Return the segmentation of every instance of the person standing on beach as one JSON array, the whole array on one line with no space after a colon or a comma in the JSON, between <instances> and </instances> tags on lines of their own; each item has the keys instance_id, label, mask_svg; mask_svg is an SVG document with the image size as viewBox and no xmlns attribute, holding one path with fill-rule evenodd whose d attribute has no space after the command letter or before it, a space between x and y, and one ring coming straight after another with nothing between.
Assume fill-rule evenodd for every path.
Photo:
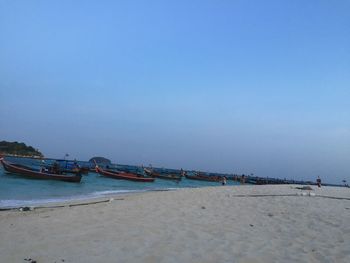
<instances>
[{"instance_id":1,"label":"person standing on beach","mask_svg":"<svg viewBox=\"0 0 350 263\"><path fill-rule=\"evenodd\" d=\"M227 181L226 177L224 176L222 179L222 185L226 185Z\"/></svg>"},{"instance_id":2,"label":"person standing on beach","mask_svg":"<svg viewBox=\"0 0 350 263\"><path fill-rule=\"evenodd\" d=\"M316 181L318 187L321 187L321 180L319 176L318 177Z\"/></svg>"},{"instance_id":3,"label":"person standing on beach","mask_svg":"<svg viewBox=\"0 0 350 263\"><path fill-rule=\"evenodd\" d=\"M243 173L240 180L241 185L242 184L246 183L245 182L245 176Z\"/></svg>"}]
</instances>

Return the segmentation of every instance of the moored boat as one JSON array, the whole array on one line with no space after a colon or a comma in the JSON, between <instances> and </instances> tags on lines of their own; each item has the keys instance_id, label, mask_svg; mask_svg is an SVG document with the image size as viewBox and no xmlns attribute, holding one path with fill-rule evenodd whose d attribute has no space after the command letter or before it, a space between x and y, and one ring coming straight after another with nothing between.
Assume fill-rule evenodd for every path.
<instances>
[{"instance_id":1,"label":"moored boat","mask_svg":"<svg viewBox=\"0 0 350 263\"><path fill-rule=\"evenodd\" d=\"M76 160L72 161L66 160L55 160L55 161L58 165L60 167L60 171L61 171L64 173L69 173L78 174L87 175L89 171L89 167L85 166L80 166ZM44 168L46 168L50 170L53 167L49 166L48 166Z\"/></svg>"},{"instance_id":2,"label":"moored boat","mask_svg":"<svg viewBox=\"0 0 350 263\"><path fill-rule=\"evenodd\" d=\"M62 169L61 172L67 174L65 173L78 174L86 174L84 175L88 174L86 173L80 168L75 168L73 169Z\"/></svg>"},{"instance_id":3,"label":"moored boat","mask_svg":"<svg viewBox=\"0 0 350 263\"><path fill-rule=\"evenodd\" d=\"M84 175L88 175L89 171L89 168L85 167L76 167L69 169L70 168L65 168L61 170L64 173L79 174ZM52 167L47 167L45 168L49 169ZM93 171L95 172L95 168Z\"/></svg>"},{"instance_id":4,"label":"moored boat","mask_svg":"<svg viewBox=\"0 0 350 263\"><path fill-rule=\"evenodd\" d=\"M180 181L182 178L182 174L168 173L162 173L156 172L152 169L144 168L144 172L148 175L152 177L157 178L169 180L175 180Z\"/></svg>"},{"instance_id":5,"label":"moored boat","mask_svg":"<svg viewBox=\"0 0 350 263\"><path fill-rule=\"evenodd\" d=\"M154 182L155 179L153 178L140 176L136 174L125 172L119 171L105 170L101 168L98 166L96 166L96 172L103 176L112 178L117 179L127 180L141 182Z\"/></svg>"},{"instance_id":6,"label":"moored boat","mask_svg":"<svg viewBox=\"0 0 350 263\"><path fill-rule=\"evenodd\" d=\"M80 173L84 175L87 175L89 172L89 168L87 167L80 167L77 169L73 169L71 170L75 173L77 173L78 170L79 172Z\"/></svg>"},{"instance_id":7,"label":"moored boat","mask_svg":"<svg viewBox=\"0 0 350 263\"><path fill-rule=\"evenodd\" d=\"M71 175L69 174L61 174L51 173L44 171L37 171L29 167L18 164L10 163L1 158L0 160L4 168L8 173L15 174L23 176L27 178L36 179L56 180L68 182L80 182L82 177L81 174L75 174Z\"/></svg>"},{"instance_id":8,"label":"moored boat","mask_svg":"<svg viewBox=\"0 0 350 263\"><path fill-rule=\"evenodd\" d=\"M198 173L195 175L191 175L185 174L185 177L188 179L195 180L206 181L217 182L221 182L222 180L222 178L218 176L209 176Z\"/></svg>"}]
</instances>

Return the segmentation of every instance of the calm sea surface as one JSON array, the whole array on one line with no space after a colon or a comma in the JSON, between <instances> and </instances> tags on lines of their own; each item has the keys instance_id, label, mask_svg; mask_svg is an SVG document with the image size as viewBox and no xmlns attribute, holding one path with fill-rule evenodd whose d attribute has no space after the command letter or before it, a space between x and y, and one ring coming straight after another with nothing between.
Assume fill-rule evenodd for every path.
<instances>
[{"instance_id":1,"label":"calm sea surface","mask_svg":"<svg viewBox=\"0 0 350 263\"><path fill-rule=\"evenodd\" d=\"M156 179L154 183L142 183L123 180L119 180L103 177L95 173L91 172L87 175L83 175L81 183L73 183L50 180L38 180L25 178L12 174L7 174L0 164L0 208L16 207L55 202L74 200L81 200L99 197L105 197L121 193L139 192L146 191L164 190L188 187L221 186L221 184L214 182L205 182L187 179L183 178L179 183L169 180ZM40 160L20 158L7 158L8 161L24 164L39 169L40 165ZM230 180L227 184L237 184ZM45 162L50 163L50 159ZM85 164L81 162L79 164Z\"/></svg>"}]
</instances>

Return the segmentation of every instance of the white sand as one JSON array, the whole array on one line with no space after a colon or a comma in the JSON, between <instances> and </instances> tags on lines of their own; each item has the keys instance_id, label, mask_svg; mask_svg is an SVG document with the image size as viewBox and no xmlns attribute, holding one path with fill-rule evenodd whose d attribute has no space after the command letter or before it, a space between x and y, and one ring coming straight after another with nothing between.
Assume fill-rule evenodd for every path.
<instances>
[{"instance_id":1,"label":"white sand","mask_svg":"<svg viewBox=\"0 0 350 263\"><path fill-rule=\"evenodd\" d=\"M350 200L341 200L317 197L323 195L350 198L350 188L323 187L319 189L313 186L316 196L278 196L256 197L237 197L237 195L249 195L262 194L266 195L308 193L310 192L293 189L291 185L275 186L265 186L217 187L161 192L153 192L116 197L124 199L110 202L91 205L50 209L40 209L25 212L13 211L0 211L0 262L29 262L24 260L30 258L39 262L129 262L344 262L350 262Z\"/></svg>"}]
</instances>

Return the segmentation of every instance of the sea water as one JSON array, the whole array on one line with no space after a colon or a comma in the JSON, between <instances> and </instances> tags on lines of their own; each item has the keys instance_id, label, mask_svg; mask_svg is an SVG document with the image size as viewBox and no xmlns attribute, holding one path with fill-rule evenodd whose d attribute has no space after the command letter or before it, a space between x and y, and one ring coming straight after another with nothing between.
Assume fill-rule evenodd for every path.
<instances>
[{"instance_id":1,"label":"sea water","mask_svg":"<svg viewBox=\"0 0 350 263\"><path fill-rule=\"evenodd\" d=\"M91 172L87 175L83 175L80 183L74 183L51 180L41 180L25 178L19 175L10 174L6 173L0 164L0 208L11 208L25 206L34 206L39 204L43 204L77 200L82 200L101 197L106 197L118 194L148 191L167 190L175 190L179 188L189 187L222 186L217 182L211 182L191 180L183 178L179 182L171 180L157 179L153 182L149 183L128 181L126 180L118 180L101 176L97 173ZM17 160L8 158L7 160L30 166L40 168L40 160L19 158ZM237 184L229 179L228 184ZM45 161L50 163L50 160Z\"/></svg>"}]
</instances>

